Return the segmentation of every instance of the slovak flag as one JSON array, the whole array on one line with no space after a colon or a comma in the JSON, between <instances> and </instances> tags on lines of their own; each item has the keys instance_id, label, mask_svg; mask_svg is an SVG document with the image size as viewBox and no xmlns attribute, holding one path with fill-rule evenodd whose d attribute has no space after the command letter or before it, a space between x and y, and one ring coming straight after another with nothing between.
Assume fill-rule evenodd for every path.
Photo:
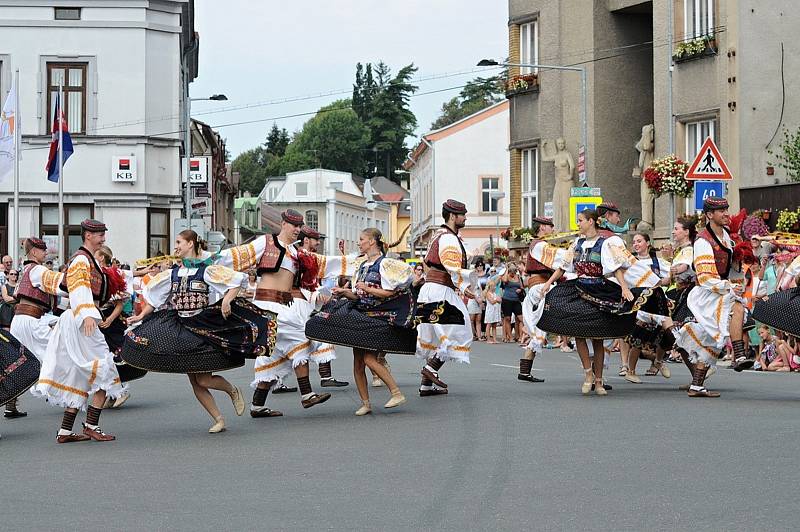
<instances>
[{"instance_id":1,"label":"slovak flag","mask_svg":"<svg viewBox=\"0 0 800 532\"><path fill-rule=\"evenodd\" d=\"M66 120L62 111L58 95L56 95L56 101L53 120L52 137L47 165L46 167L48 180L58 183L59 179L58 153L59 147L59 129L62 131L61 136L63 140L63 159L62 164L65 164L74 151Z\"/></svg>"}]
</instances>

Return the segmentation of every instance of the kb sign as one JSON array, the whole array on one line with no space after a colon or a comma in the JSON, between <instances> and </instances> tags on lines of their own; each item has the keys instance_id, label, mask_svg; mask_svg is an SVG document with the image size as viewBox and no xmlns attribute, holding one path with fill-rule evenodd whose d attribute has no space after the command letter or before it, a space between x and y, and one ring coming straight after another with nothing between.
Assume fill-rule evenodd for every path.
<instances>
[{"instance_id":1,"label":"kb sign","mask_svg":"<svg viewBox=\"0 0 800 532\"><path fill-rule=\"evenodd\" d=\"M132 155L128 156L116 156L112 157L112 182L118 182L135 183L137 179L136 166L136 160L135 156Z\"/></svg>"}]
</instances>

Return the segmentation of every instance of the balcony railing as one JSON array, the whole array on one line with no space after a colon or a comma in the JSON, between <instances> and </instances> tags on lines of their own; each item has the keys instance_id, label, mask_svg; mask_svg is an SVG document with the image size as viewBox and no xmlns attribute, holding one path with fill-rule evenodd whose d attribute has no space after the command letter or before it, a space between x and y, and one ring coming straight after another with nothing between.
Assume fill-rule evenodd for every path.
<instances>
[{"instance_id":1,"label":"balcony railing","mask_svg":"<svg viewBox=\"0 0 800 532\"><path fill-rule=\"evenodd\" d=\"M716 39L714 35L707 35L698 38L685 41L678 43L673 51L673 61L676 63L681 63L716 55L718 52Z\"/></svg>"}]
</instances>

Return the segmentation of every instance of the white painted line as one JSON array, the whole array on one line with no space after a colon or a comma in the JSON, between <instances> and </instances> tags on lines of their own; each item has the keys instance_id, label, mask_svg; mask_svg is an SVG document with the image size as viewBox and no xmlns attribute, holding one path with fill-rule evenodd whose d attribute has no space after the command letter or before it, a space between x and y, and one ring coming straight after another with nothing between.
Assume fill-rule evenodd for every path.
<instances>
[{"instance_id":1,"label":"white painted line","mask_svg":"<svg viewBox=\"0 0 800 532\"><path fill-rule=\"evenodd\" d=\"M519 366L506 365L502 364L496 364L492 363L489 365L500 367L515 369L519 369ZM546 371L538 368L537 368L532 371L539 372Z\"/></svg>"}]
</instances>

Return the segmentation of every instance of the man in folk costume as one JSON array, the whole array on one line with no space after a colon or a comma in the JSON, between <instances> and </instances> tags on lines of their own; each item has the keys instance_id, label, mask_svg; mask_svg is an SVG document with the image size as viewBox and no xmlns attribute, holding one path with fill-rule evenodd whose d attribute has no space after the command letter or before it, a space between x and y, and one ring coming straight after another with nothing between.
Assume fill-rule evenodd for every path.
<instances>
[{"instance_id":1,"label":"man in folk costume","mask_svg":"<svg viewBox=\"0 0 800 532\"><path fill-rule=\"evenodd\" d=\"M51 334L53 325L57 319L52 313L56 306L57 301L58 287L62 280L63 274L48 269L42 264L46 255L47 244L39 238L31 237L23 241L26 254L22 272L14 296L18 302L14 307L14 316L10 328L11 334L41 361L44 357ZM12 403L7 403L4 415L9 418L25 417L28 413L17 410L15 399Z\"/></svg>"},{"instance_id":2,"label":"man in folk costume","mask_svg":"<svg viewBox=\"0 0 800 532\"><path fill-rule=\"evenodd\" d=\"M331 362L336 359L335 349L327 350L328 344L322 344L319 351L324 351L324 354L315 360L318 364L318 371L321 379L320 386L325 387L344 387L350 384L346 381L340 381L332 377ZM318 231L306 225L302 225L299 237L301 241L300 248L311 253L318 253L319 245L323 237ZM315 299L319 296L316 293L311 296Z\"/></svg>"},{"instance_id":3,"label":"man in folk costume","mask_svg":"<svg viewBox=\"0 0 800 532\"><path fill-rule=\"evenodd\" d=\"M692 384L687 392L690 397L718 397L720 393L707 390L703 384L709 367L715 365L720 352L730 338L734 351L734 370L740 371L752 366L754 362L745 351L743 336L744 309L741 298L743 287L730 281L729 276L733 255L733 243L725 226L730 223L729 204L725 198L708 197L703 203L703 212L707 222L705 229L699 232L693 246L695 271L697 276L697 285L689 294L687 304L695 319L685 324L676 335L676 345L689 353L691 361L695 363Z\"/></svg>"},{"instance_id":4,"label":"man in folk costume","mask_svg":"<svg viewBox=\"0 0 800 532\"><path fill-rule=\"evenodd\" d=\"M334 350L333 346L309 340L305 335L305 324L313 307L311 295L317 286L319 278L331 275L346 275L353 270L348 257L326 257L301 250L295 247L303 225L303 215L292 209L287 209L282 214L281 231L275 235L270 234L259 238L248 244L224 250L213 259L216 263L228 266L237 271L245 271L255 266L259 277L254 303L261 308L277 313L277 333L275 345L270 355L257 358L255 365L255 378L252 385L255 389L250 413L253 418L282 416L282 413L264 406L269 390L294 370L298 382L302 406L306 409L330 399L330 393L318 394L311 389L308 366L308 360L329 360Z\"/></svg>"},{"instance_id":5,"label":"man in folk costume","mask_svg":"<svg viewBox=\"0 0 800 532\"><path fill-rule=\"evenodd\" d=\"M423 260L427 267L426 282L421 288L417 301L417 356L427 360L421 372L422 378L419 392L422 397L448 393L446 384L439 379L438 371L447 360L469 363L469 354L473 336L467 309L457 291L461 292L467 297L472 298L470 272L467 268L467 255L457 231L465 226L467 209L464 204L449 198L442 206L442 213L445 223L434 235Z\"/></svg>"},{"instance_id":6,"label":"man in folk costume","mask_svg":"<svg viewBox=\"0 0 800 532\"><path fill-rule=\"evenodd\" d=\"M81 224L81 233L83 244L67 263L67 270L59 288L69 293L70 309L62 313L50 338L42 364L40 379L32 390L34 394L44 397L51 403L66 408L57 439L58 443L93 440L98 441L110 441L116 439L113 435L105 433L99 428L99 417L107 395L114 399L124 392L112 355L98 326L102 318L98 307L107 298L107 281L100 266L94 259L94 252L105 243L106 226L101 221L86 219ZM78 409L86 408L88 402L87 416L81 434L74 434L72 430Z\"/></svg>"},{"instance_id":7,"label":"man in folk costume","mask_svg":"<svg viewBox=\"0 0 800 532\"><path fill-rule=\"evenodd\" d=\"M621 212L618 206L613 202L602 202L598 205L596 210L598 215L601 219L598 225L598 232L604 237L608 237L615 234L620 235L628 232L633 219L626 220L625 224L621 224Z\"/></svg>"},{"instance_id":8,"label":"man in folk costume","mask_svg":"<svg viewBox=\"0 0 800 532\"><path fill-rule=\"evenodd\" d=\"M531 242L526 260L526 267L528 292L522 306L524 323L529 332L530 340L520 361L519 380L531 382L544 382L544 379L535 377L531 374L534 358L541 353L546 343L546 333L536 326L545 306L541 303L545 295L536 287L542 283L546 283L555 270L563 266L567 257L567 250L550 245L543 239L554 232L553 219L544 217L533 217L531 228L536 236Z\"/></svg>"}]
</instances>

